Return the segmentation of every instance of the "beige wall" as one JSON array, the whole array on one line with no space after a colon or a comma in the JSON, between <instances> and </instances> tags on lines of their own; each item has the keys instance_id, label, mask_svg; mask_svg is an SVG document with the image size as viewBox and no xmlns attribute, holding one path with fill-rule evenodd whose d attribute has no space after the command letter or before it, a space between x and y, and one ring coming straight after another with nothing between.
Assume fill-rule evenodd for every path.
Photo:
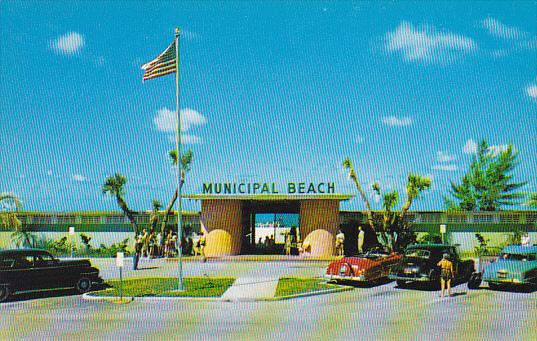
<instances>
[{"instance_id":1,"label":"beige wall","mask_svg":"<svg viewBox=\"0 0 537 341\"><path fill-rule=\"evenodd\" d=\"M207 240L206 250L205 251L207 256L236 255L240 253L241 247L241 225L242 215L241 202L238 200L202 200L201 214L200 218L201 222L201 228L206 232Z\"/></svg>"},{"instance_id":2,"label":"beige wall","mask_svg":"<svg viewBox=\"0 0 537 341\"><path fill-rule=\"evenodd\" d=\"M302 200L300 207L300 234L303 239L303 244L310 245L309 254L307 251L306 255L319 256L331 256L334 252L334 246L335 236L337 232L339 220L339 200Z\"/></svg>"}]
</instances>

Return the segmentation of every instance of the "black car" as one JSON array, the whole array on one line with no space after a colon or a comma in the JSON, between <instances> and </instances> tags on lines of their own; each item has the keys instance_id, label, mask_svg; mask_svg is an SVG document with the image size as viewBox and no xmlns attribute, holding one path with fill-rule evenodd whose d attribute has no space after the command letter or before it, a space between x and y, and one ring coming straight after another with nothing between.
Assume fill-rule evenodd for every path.
<instances>
[{"instance_id":1,"label":"black car","mask_svg":"<svg viewBox=\"0 0 537 341\"><path fill-rule=\"evenodd\" d=\"M441 270L437 264L442 258L444 254L448 254L449 260L453 263L454 275L454 282L467 282L475 270L474 260L461 260L456 248L452 246L444 244L415 244L406 249L403 257L396 266L392 268L389 278L397 281L398 286L403 287L408 283L439 282Z\"/></svg>"},{"instance_id":2,"label":"black car","mask_svg":"<svg viewBox=\"0 0 537 341\"><path fill-rule=\"evenodd\" d=\"M35 291L47 289L74 288L80 293L84 293L90 290L94 284L103 282L99 275L99 270L91 265L90 260L59 260L55 258L48 252L44 250L34 249L20 249L18 250L8 250L0 251L0 302L7 300L10 296L16 292L22 292Z\"/></svg>"}]
</instances>

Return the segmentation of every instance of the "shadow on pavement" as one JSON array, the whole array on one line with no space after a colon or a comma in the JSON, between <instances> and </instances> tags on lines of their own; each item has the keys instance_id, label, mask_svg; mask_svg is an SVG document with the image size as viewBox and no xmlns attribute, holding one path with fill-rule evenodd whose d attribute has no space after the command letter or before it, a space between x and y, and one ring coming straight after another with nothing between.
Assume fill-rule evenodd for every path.
<instances>
[{"instance_id":1,"label":"shadow on pavement","mask_svg":"<svg viewBox=\"0 0 537 341\"><path fill-rule=\"evenodd\" d=\"M486 288L487 290L504 292L521 293L532 293L537 292L537 286L527 286L507 285L500 285L502 286L497 286Z\"/></svg>"},{"instance_id":2,"label":"shadow on pavement","mask_svg":"<svg viewBox=\"0 0 537 341\"><path fill-rule=\"evenodd\" d=\"M30 292L16 293L8 298L5 302L19 302L38 299L50 298L59 297L82 296L83 295L73 288L69 288L65 289L45 290ZM93 284L91 291L102 290L111 287L107 284L103 283L104 284Z\"/></svg>"},{"instance_id":3,"label":"shadow on pavement","mask_svg":"<svg viewBox=\"0 0 537 341\"><path fill-rule=\"evenodd\" d=\"M430 282L432 283L424 282L426 283L419 282L415 282L413 283L407 283L403 285L399 284L394 288L399 289L409 289L427 291L437 291L441 289L440 284L439 282ZM451 288L455 288L459 287L467 285L466 284L466 282L459 282L451 285Z\"/></svg>"},{"instance_id":4,"label":"shadow on pavement","mask_svg":"<svg viewBox=\"0 0 537 341\"><path fill-rule=\"evenodd\" d=\"M387 284L393 281L387 278L383 278L375 281L366 282L346 281L341 281L339 284L350 286L357 288L370 288L379 286Z\"/></svg>"},{"instance_id":5,"label":"shadow on pavement","mask_svg":"<svg viewBox=\"0 0 537 341\"><path fill-rule=\"evenodd\" d=\"M137 270L133 270L133 271L148 270L154 269L158 269L160 267L155 266L151 266L149 267L138 267L138 269Z\"/></svg>"}]
</instances>

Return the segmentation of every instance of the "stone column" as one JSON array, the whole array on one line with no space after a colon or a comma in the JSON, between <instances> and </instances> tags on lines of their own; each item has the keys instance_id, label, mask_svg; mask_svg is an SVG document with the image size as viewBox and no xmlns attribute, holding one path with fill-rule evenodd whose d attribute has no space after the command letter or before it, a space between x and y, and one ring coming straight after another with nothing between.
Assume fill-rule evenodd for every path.
<instances>
[{"instance_id":1,"label":"stone column","mask_svg":"<svg viewBox=\"0 0 537 341\"><path fill-rule=\"evenodd\" d=\"M324 200L302 200L300 204L300 234L303 240L303 245L309 245L310 249L305 251L304 255L319 256L332 256L334 253L334 248L335 236L337 233L339 217L339 200Z\"/></svg>"},{"instance_id":2,"label":"stone column","mask_svg":"<svg viewBox=\"0 0 537 341\"><path fill-rule=\"evenodd\" d=\"M207 242L205 252L207 256L212 256L235 255L239 254L241 249L241 234L242 208L240 200L225 200L227 199L217 200L212 199L210 200L202 200L200 221L202 230L206 232Z\"/></svg>"}]
</instances>

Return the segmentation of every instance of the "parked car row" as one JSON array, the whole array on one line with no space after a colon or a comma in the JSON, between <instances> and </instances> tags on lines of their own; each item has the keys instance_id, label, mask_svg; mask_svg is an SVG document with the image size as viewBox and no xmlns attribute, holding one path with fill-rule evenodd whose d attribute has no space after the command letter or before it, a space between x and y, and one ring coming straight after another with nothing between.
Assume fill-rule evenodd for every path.
<instances>
[{"instance_id":1,"label":"parked car row","mask_svg":"<svg viewBox=\"0 0 537 341\"><path fill-rule=\"evenodd\" d=\"M91 265L90 260L59 260L55 258L48 252L44 250L34 249L25 249L21 250L8 250L0 251L0 303L6 300L15 293L28 292L63 288L74 288L80 293L88 292L96 284L104 282L99 276L99 270Z\"/></svg>"},{"instance_id":2,"label":"parked car row","mask_svg":"<svg viewBox=\"0 0 537 341\"><path fill-rule=\"evenodd\" d=\"M464 260L460 258L456 247L445 244L416 244L408 247L403 254L391 253L381 250L373 250L363 254L352 257L345 257L333 262L328 266L325 277L336 282L366 282L373 283L388 279L396 281L399 287L405 287L413 283L439 283L441 271L437 264L446 253L453 264L455 283L461 283L468 282L468 288L473 289L478 288L482 280L487 282L492 289L504 285L537 285L537 246L529 246L511 245L504 248L496 261L491 262L486 268L481 267L480 271L476 272L475 262L471 260Z\"/></svg>"}]
</instances>

